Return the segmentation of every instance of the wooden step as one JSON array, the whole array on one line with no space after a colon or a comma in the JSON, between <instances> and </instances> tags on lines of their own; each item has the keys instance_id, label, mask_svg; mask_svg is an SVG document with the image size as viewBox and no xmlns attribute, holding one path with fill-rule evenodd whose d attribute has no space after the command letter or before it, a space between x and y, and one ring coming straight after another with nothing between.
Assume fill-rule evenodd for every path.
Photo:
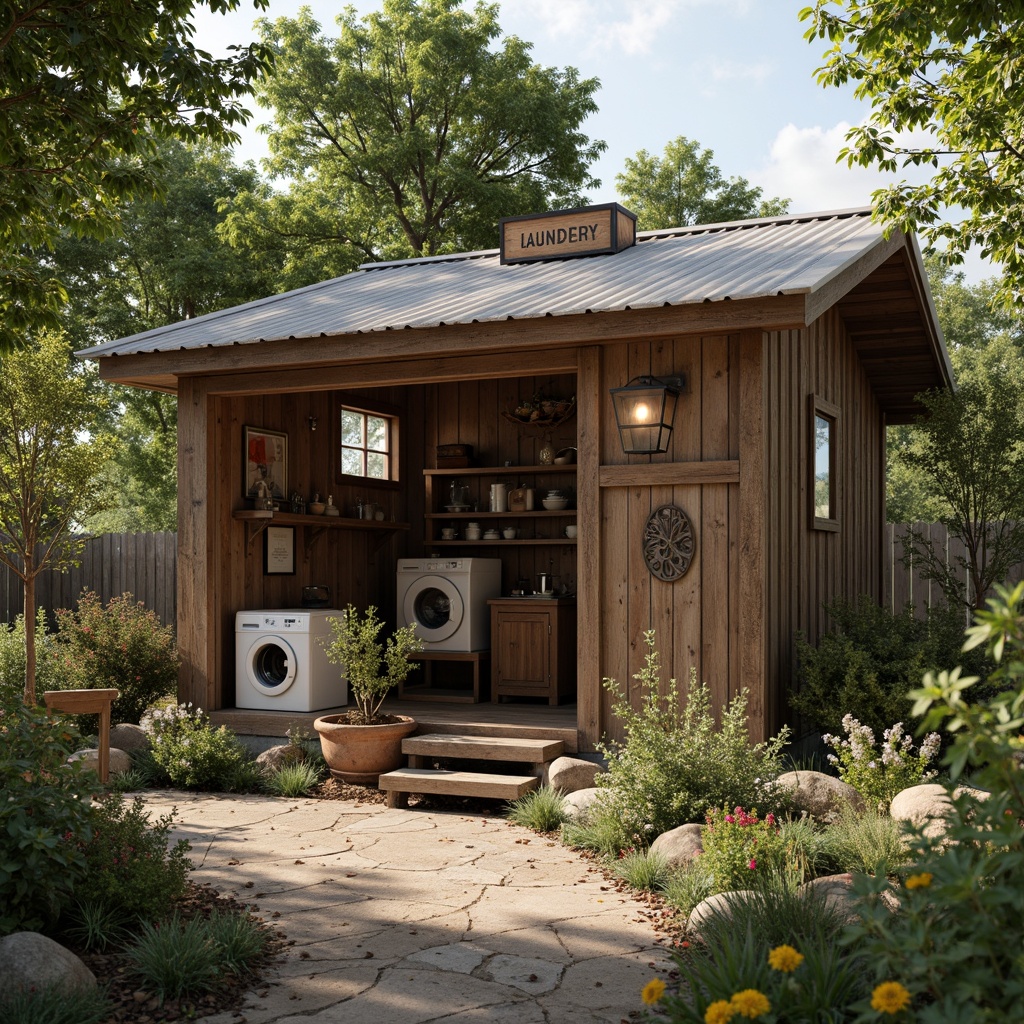
<instances>
[{"instance_id":1,"label":"wooden step","mask_svg":"<svg viewBox=\"0 0 1024 1024\"><path fill-rule=\"evenodd\" d=\"M402 752L417 758L448 758L492 760L538 764L553 760L564 753L564 745L561 740L431 733L406 737L402 743ZM424 767L422 763L410 761L413 766Z\"/></svg>"},{"instance_id":2,"label":"wooden step","mask_svg":"<svg viewBox=\"0 0 1024 1024\"><path fill-rule=\"evenodd\" d=\"M483 797L510 800L516 799L538 786L538 778L534 776L519 776L414 768L406 768L383 774L379 777L378 787L387 793L387 807L407 808L409 793Z\"/></svg>"}]
</instances>

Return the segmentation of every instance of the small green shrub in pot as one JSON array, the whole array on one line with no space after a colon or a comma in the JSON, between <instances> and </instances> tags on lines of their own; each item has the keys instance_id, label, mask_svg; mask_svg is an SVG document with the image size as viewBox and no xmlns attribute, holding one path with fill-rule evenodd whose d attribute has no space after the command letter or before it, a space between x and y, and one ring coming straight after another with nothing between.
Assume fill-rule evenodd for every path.
<instances>
[{"instance_id":1,"label":"small green shrub in pot","mask_svg":"<svg viewBox=\"0 0 1024 1024\"><path fill-rule=\"evenodd\" d=\"M38 930L53 921L88 867L84 854L70 839L74 836L91 836L93 816L91 801L101 790L96 774L79 763L66 764L68 755L78 747L79 734L63 717L51 717L44 710L25 706L18 697L0 703L0 839L0 935L23 930Z\"/></svg>"},{"instance_id":2,"label":"small green shrub in pot","mask_svg":"<svg viewBox=\"0 0 1024 1024\"><path fill-rule=\"evenodd\" d=\"M55 613L58 627L56 656L64 679L63 688L116 688L120 694L112 707L113 720L138 724L144 712L155 700L175 692L178 662L171 626L162 626L156 615L127 593L110 600L105 608L96 593L86 591L80 596L76 610L61 609Z\"/></svg>"},{"instance_id":3,"label":"small green shrub in pot","mask_svg":"<svg viewBox=\"0 0 1024 1024\"><path fill-rule=\"evenodd\" d=\"M385 624L376 617L376 606L369 606L363 615L350 603L342 616L327 619L333 635L324 645L328 660L345 671L350 692L358 709L348 715L349 724L372 725L378 718L379 710L390 689L405 680L412 668L408 655L421 651L423 647L413 625L396 628L384 644L378 637Z\"/></svg>"},{"instance_id":4,"label":"small green shrub in pot","mask_svg":"<svg viewBox=\"0 0 1024 1024\"><path fill-rule=\"evenodd\" d=\"M202 709L193 707L191 702L186 705L176 705L150 710L143 716L141 724L150 735L152 760L166 775L172 785L188 789L215 791L228 791L238 788L240 779L246 779L250 773L244 771L249 755L237 737L224 726L214 729Z\"/></svg>"},{"instance_id":5,"label":"small green shrub in pot","mask_svg":"<svg viewBox=\"0 0 1024 1024\"><path fill-rule=\"evenodd\" d=\"M592 809L591 823L604 818L603 826L615 829L618 848L647 848L658 835L681 824L702 821L707 808L739 804L778 810L783 799L775 783L782 770L782 751L789 733L787 728L766 743L751 744L747 731L747 702L745 690L721 709L721 725L716 723L707 686L698 684L692 669L685 707L680 711L680 695L675 679L670 679L663 695L654 630L645 634L647 649L644 668L633 677L641 684L640 708L635 709L613 679L604 682L615 698L612 711L623 723L625 742L598 746L609 767L597 780L602 791L597 807Z\"/></svg>"}]
</instances>

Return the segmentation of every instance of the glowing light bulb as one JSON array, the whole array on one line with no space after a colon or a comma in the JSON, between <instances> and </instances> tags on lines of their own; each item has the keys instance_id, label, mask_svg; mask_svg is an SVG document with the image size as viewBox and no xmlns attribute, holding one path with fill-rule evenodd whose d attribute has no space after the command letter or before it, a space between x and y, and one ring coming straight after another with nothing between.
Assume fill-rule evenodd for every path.
<instances>
[{"instance_id":1,"label":"glowing light bulb","mask_svg":"<svg viewBox=\"0 0 1024 1024\"><path fill-rule=\"evenodd\" d=\"M645 402L640 402L635 407L635 420L640 423L647 422L650 418L651 413L648 404Z\"/></svg>"}]
</instances>

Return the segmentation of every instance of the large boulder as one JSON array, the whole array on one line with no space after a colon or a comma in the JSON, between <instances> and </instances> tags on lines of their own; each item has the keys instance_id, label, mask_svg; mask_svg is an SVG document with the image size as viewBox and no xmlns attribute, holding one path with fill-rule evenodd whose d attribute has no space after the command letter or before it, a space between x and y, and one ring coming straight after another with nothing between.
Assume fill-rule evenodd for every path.
<instances>
[{"instance_id":1,"label":"large boulder","mask_svg":"<svg viewBox=\"0 0 1024 1024\"><path fill-rule=\"evenodd\" d=\"M864 800L855 788L833 776L821 772L806 770L799 770L781 774L777 781L780 788L787 792L794 810L806 813L817 820L824 821L842 810L848 805L858 811L864 810Z\"/></svg>"},{"instance_id":2,"label":"large boulder","mask_svg":"<svg viewBox=\"0 0 1024 1024\"><path fill-rule=\"evenodd\" d=\"M122 749L111 747L109 751L109 772L111 776L122 774L132 768L131 757ZM94 747L77 751L68 758L69 763L80 761L87 767L98 773L99 769L99 750Z\"/></svg>"},{"instance_id":3,"label":"large boulder","mask_svg":"<svg viewBox=\"0 0 1024 1024\"><path fill-rule=\"evenodd\" d=\"M671 868L683 867L703 852L702 839L702 826L698 823L689 823L670 830L657 837L651 847L651 852L659 854Z\"/></svg>"},{"instance_id":4,"label":"large boulder","mask_svg":"<svg viewBox=\"0 0 1024 1024\"><path fill-rule=\"evenodd\" d=\"M17 932L0 938L0 994L33 988L38 991L59 989L70 995L95 989L97 984L95 976L78 957L51 939L36 932Z\"/></svg>"},{"instance_id":5,"label":"large boulder","mask_svg":"<svg viewBox=\"0 0 1024 1024\"><path fill-rule=\"evenodd\" d=\"M296 763L303 759L304 753L299 746L292 744L281 744L269 748L261 752L256 758L256 764L267 771L274 772L288 765Z\"/></svg>"},{"instance_id":6,"label":"large boulder","mask_svg":"<svg viewBox=\"0 0 1024 1024\"><path fill-rule=\"evenodd\" d=\"M702 901L692 910L688 920L687 928L695 937L700 937L702 925L714 918L732 919L734 906L757 895L751 890L734 890L715 894Z\"/></svg>"},{"instance_id":7,"label":"large boulder","mask_svg":"<svg viewBox=\"0 0 1024 1024\"><path fill-rule=\"evenodd\" d=\"M583 759L564 756L557 758L545 767L541 782L566 794L595 787L595 778L601 770L599 764Z\"/></svg>"},{"instance_id":8,"label":"large boulder","mask_svg":"<svg viewBox=\"0 0 1024 1024\"><path fill-rule=\"evenodd\" d=\"M151 748L151 741L149 735L141 726L128 723L120 723L112 726L110 732L110 746L128 752L136 750L145 750Z\"/></svg>"},{"instance_id":9,"label":"large boulder","mask_svg":"<svg viewBox=\"0 0 1024 1024\"><path fill-rule=\"evenodd\" d=\"M890 806L890 814L892 818L923 828L928 836L938 836L947 832L947 823L954 811L952 801L946 788L939 784L927 783L911 787L900 792L892 800Z\"/></svg>"},{"instance_id":10,"label":"large boulder","mask_svg":"<svg viewBox=\"0 0 1024 1024\"><path fill-rule=\"evenodd\" d=\"M578 817L590 809L600 799L601 789L593 787L576 791L565 795L563 807L571 817Z\"/></svg>"},{"instance_id":11,"label":"large boulder","mask_svg":"<svg viewBox=\"0 0 1024 1024\"><path fill-rule=\"evenodd\" d=\"M850 872L814 878L800 886L800 893L812 892L822 899L827 909L834 912L845 921L854 920L857 916L855 907L857 899L852 888L853 878Z\"/></svg>"}]
</instances>

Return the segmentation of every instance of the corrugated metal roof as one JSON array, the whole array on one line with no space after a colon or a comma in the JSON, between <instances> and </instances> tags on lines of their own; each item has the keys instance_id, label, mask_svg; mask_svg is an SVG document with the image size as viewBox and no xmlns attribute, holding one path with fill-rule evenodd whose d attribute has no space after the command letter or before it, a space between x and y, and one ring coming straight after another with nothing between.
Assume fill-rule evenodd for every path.
<instances>
[{"instance_id":1,"label":"corrugated metal roof","mask_svg":"<svg viewBox=\"0 0 1024 1024\"><path fill-rule=\"evenodd\" d=\"M638 233L638 245L617 254L504 266L499 263L498 250L365 265L343 277L110 342L79 352L88 358L436 326L667 306L815 292L881 240L881 227L872 223L869 208Z\"/></svg>"}]
</instances>

